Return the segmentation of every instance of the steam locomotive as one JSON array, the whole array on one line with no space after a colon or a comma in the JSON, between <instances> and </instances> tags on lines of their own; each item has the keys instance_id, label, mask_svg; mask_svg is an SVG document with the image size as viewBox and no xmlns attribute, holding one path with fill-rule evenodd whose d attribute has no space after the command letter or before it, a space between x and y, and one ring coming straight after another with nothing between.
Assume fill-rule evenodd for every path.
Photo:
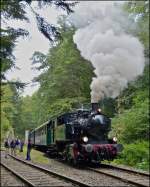
<instances>
[{"instance_id":1,"label":"steam locomotive","mask_svg":"<svg viewBox=\"0 0 150 187\"><path fill-rule=\"evenodd\" d=\"M31 131L29 135L29 138L33 146L37 149L42 150L47 152L50 156L55 157L59 155L61 157L65 160L74 164L75 165L79 163L86 162L90 163L95 162L99 163L104 160L113 160L122 149L122 144L117 144L117 140L115 137L112 139L108 139L108 133L111 129L111 120L107 116L102 113L98 107L98 103L92 103L92 109L89 110L85 109L79 109L73 112L66 113L50 120L43 124L39 127Z\"/></svg>"}]
</instances>

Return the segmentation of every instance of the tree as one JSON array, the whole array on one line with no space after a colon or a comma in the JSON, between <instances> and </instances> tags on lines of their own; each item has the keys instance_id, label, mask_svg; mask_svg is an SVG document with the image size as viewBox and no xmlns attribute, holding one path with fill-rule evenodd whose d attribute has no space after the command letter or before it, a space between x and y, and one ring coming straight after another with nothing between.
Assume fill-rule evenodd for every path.
<instances>
[{"instance_id":1,"label":"tree","mask_svg":"<svg viewBox=\"0 0 150 187\"><path fill-rule=\"evenodd\" d=\"M37 21L37 25L42 34L52 42L58 37L60 37L60 33L58 31L57 27L53 25L46 22L43 17L38 14L31 6L32 1L34 0L17 0L19 1L13 0L1 0L0 13L1 11L2 21L5 22L5 20L11 19L28 20L25 9L26 6L30 6L32 11L35 15ZM1 37L0 35L1 43L1 71L1 80L5 80L6 79L5 75L6 71L15 66L15 58L12 53L14 48L16 44L16 41L19 36L24 36L28 34L28 32L20 28L19 29L7 28L2 28L0 29L1 33ZM70 8L76 4L74 3L70 3L63 0L58 0L54 1L50 0L42 0L38 1L38 3L39 8L41 8L44 6L49 5L49 6L53 4L58 8L60 8L69 13L74 11Z\"/></svg>"},{"instance_id":2,"label":"tree","mask_svg":"<svg viewBox=\"0 0 150 187\"><path fill-rule=\"evenodd\" d=\"M18 113L17 102L18 104L18 98L16 94L16 90L15 85L3 85L1 88L1 89L3 93L1 100L1 122L2 138L6 135L6 134L9 129L9 128L14 127L16 127L14 126L19 124L16 124L16 118L17 120L16 116Z\"/></svg>"},{"instance_id":3,"label":"tree","mask_svg":"<svg viewBox=\"0 0 150 187\"><path fill-rule=\"evenodd\" d=\"M146 56L149 56L149 0L144 0L146 1L130 1L126 2L124 7L127 12L128 12L130 17L137 25L136 32L134 29L134 34L140 39L143 44L145 48L145 52Z\"/></svg>"},{"instance_id":4,"label":"tree","mask_svg":"<svg viewBox=\"0 0 150 187\"><path fill-rule=\"evenodd\" d=\"M46 56L38 52L35 53L32 58L34 64L38 65L37 69L39 69L43 72L37 77L33 80L40 83L40 87L38 91L30 98L23 99L23 104L25 100L29 100L28 104L28 110L31 110L32 116L32 121L36 122L36 126L41 124L53 116L56 116L65 112L72 110L75 108L80 107L82 103L90 102L90 85L93 74L93 69L90 62L83 59L80 54L73 41L74 28L67 28L61 30L62 39L57 42L57 45L53 46L49 51L48 55ZM24 107L23 112L23 116L26 109Z\"/></svg>"},{"instance_id":5,"label":"tree","mask_svg":"<svg viewBox=\"0 0 150 187\"><path fill-rule=\"evenodd\" d=\"M5 72L11 68L15 66L15 58L13 54L13 51L16 43L16 39L20 36L26 36L28 33L25 31L21 29L16 30L11 28L6 28L8 29L0 29L1 31L1 37L0 35L1 43L0 59L1 61L1 80L5 80L6 79L5 76Z\"/></svg>"},{"instance_id":6,"label":"tree","mask_svg":"<svg viewBox=\"0 0 150 187\"><path fill-rule=\"evenodd\" d=\"M121 113L114 118L113 117L112 123L113 121L113 129L111 133L118 136L119 140L120 140L125 143L130 143L139 140L148 140L149 134L149 82L149 68L148 64L145 68L144 73L141 77L140 75L137 80L129 84L128 88L125 89L119 97L120 103L118 110L121 108Z\"/></svg>"},{"instance_id":7,"label":"tree","mask_svg":"<svg viewBox=\"0 0 150 187\"><path fill-rule=\"evenodd\" d=\"M1 67L0 65L1 71L1 86L3 87L0 92L1 98L0 102L2 103L2 116L1 114L2 120L2 128L4 133L9 127L13 127L16 128L16 133L20 133L22 129L24 129L21 119L21 101L19 96L18 95L18 88L22 88L26 85L25 84L20 82L21 81L10 81L6 80L6 75L5 77L6 72L12 68L13 67L15 67L15 58L13 54L13 51L15 47L17 42L17 38L21 36L26 36L29 34L28 31L21 29L22 28L16 29L8 27L4 28L5 27L1 27L0 31L1 33L0 37L1 43L1 49L0 53L1 57ZM1 3L0 10L2 18L2 22L6 22L9 19L25 20L28 21L28 18L26 14L25 8L26 6L30 6L31 10L35 15L35 17L37 21L37 25L42 34L46 37L52 42L59 36L60 36L58 31L56 27L55 26L48 23L38 14L36 12L31 6L32 1L34 0L17 0L19 1L13 0L1 0ZM68 13L72 12L72 11L71 7L75 4L73 3L66 2L63 0L58 0L54 1L50 0L42 0L37 2L40 8L44 7L42 6L50 5L54 4L57 8L61 8L62 9ZM8 90L8 93L13 94L9 97L7 97L7 93L5 90ZM10 100L4 102L5 98L9 99Z\"/></svg>"}]
</instances>

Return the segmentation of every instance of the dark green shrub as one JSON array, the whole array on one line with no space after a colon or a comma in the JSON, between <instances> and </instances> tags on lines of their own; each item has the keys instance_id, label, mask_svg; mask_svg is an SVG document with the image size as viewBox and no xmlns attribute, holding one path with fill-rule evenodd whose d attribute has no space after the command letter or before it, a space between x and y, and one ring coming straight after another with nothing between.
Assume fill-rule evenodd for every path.
<instances>
[{"instance_id":1,"label":"dark green shrub","mask_svg":"<svg viewBox=\"0 0 150 187\"><path fill-rule=\"evenodd\" d=\"M136 168L145 170L149 170L149 142L143 141L139 141L133 144L128 144L124 145L124 149L120 155L117 157L119 158L113 161L114 163L128 165Z\"/></svg>"}]
</instances>

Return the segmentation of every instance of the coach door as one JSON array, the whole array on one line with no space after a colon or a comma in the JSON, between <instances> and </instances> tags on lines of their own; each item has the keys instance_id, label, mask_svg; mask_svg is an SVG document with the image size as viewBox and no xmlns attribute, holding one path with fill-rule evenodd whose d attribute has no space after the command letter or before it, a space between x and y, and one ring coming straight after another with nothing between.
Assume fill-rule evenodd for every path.
<instances>
[{"instance_id":1,"label":"coach door","mask_svg":"<svg viewBox=\"0 0 150 187\"><path fill-rule=\"evenodd\" d=\"M47 145L51 144L52 142L52 141L51 138L52 140L51 133L51 124L52 126L51 122L47 124Z\"/></svg>"}]
</instances>

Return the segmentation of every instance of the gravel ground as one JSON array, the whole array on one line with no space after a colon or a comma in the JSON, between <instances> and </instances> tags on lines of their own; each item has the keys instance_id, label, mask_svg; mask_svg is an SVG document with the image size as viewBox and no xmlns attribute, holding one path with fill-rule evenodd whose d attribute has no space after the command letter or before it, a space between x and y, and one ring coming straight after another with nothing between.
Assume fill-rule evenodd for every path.
<instances>
[{"instance_id":1,"label":"gravel ground","mask_svg":"<svg viewBox=\"0 0 150 187\"><path fill-rule=\"evenodd\" d=\"M79 181L81 181L91 186L135 186L130 184L129 184L123 181L121 181L117 179L107 176L103 174L99 174L92 171L88 171L88 170L82 168L78 169L66 164L66 163L61 162L53 159L49 159L49 163L48 165L44 164L38 163L32 160L31 162L38 164L46 168L59 173L78 180Z\"/></svg>"},{"instance_id":2,"label":"gravel ground","mask_svg":"<svg viewBox=\"0 0 150 187\"><path fill-rule=\"evenodd\" d=\"M3 167L1 166L0 165L1 181L0 186L4 187L5 186L20 186L18 187L24 186L28 186L26 185L19 179L14 175Z\"/></svg>"},{"instance_id":3,"label":"gravel ground","mask_svg":"<svg viewBox=\"0 0 150 187\"><path fill-rule=\"evenodd\" d=\"M74 185L70 182L66 180L61 179L45 172L38 170L37 169L25 164L21 162L19 162L10 157L6 158L8 159L2 158L1 160L2 162L15 171L28 180L36 186L66 186L70 187L73 186L77 186L75 185ZM9 178L9 173L7 172L8 173L4 172L6 173L3 176L3 186L12 186L12 185L9 184L13 184L13 186L18 186L23 186L23 185L19 183L19 184L14 181L14 177L12 181L10 177Z\"/></svg>"},{"instance_id":4,"label":"gravel ground","mask_svg":"<svg viewBox=\"0 0 150 187\"><path fill-rule=\"evenodd\" d=\"M149 176L146 176L138 173L134 173L131 171L124 171L120 169L114 168L101 168L97 169L97 171L101 171L107 173L117 176L122 177L120 178L126 179L132 181L133 181L142 185L149 186L149 181L150 183L149 178Z\"/></svg>"},{"instance_id":5,"label":"gravel ground","mask_svg":"<svg viewBox=\"0 0 150 187\"><path fill-rule=\"evenodd\" d=\"M1 165L0 166L0 186L4 187L5 186L17 186L22 187L20 186L25 186L27 185L23 183L23 182L10 172ZM5 160L4 156L4 152L1 151L1 161L4 157Z\"/></svg>"}]
</instances>

